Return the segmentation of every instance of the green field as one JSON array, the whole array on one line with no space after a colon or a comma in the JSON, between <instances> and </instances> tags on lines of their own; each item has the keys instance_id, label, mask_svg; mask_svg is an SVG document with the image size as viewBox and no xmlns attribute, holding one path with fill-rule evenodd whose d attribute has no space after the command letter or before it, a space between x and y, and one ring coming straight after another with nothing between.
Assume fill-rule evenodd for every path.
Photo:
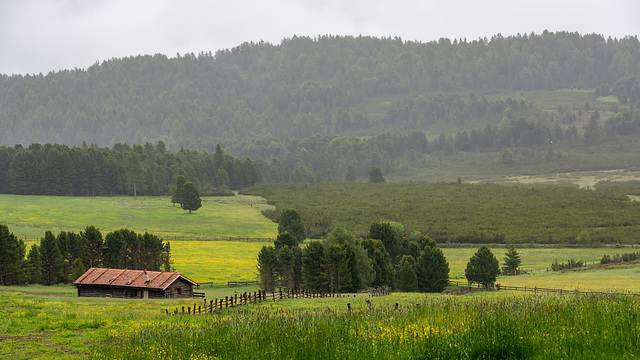
<instances>
[{"instance_id":1,"label":"green field","mask_svg":"<svg viewBox=\"0 0 640 360\"><path fill-rule=\"evenodd\" d=\"M225 284L229 281L252 281L256 279L256 264L257 256L262 246L273 243L261 242L215 241L171 241L171 247L175 270L198 282L213 282L217 284Z\"/></svg>"},{"instance_id":2,"label":"green field","mask_svg":"<svg viewBox=\"0 0 640 360\"><path fill-rule=\"evenodd\" d=\"M584 261L589 265L598 264L603 255L615 255L621 253L638 251L634 248L619 249L610 247L595 248L518 248L522 261L521 269L532 273L532 275L512 277L499 276L498 282L505 285L522 286L533 286L571 290L578 288L590 290L624 292L628 290L640 293L640 273L639 268L578 272L555 273L546 271L556 261L563 263L571 259ZM256 279L256 263L257 255L264 243L257 242L253 243L218 241L209 242L197 241L175 241L171 243L175 269L196 281L205 282L212 281L216 284L224 284L228 281L250 281ZM464 272L468 261L477 250L474 246L467 248L444 248L443 251L449 263L451 279L464 281ZM495 247L491 249L501 264L507 249L503 247Z\"/></svg>"},{"instance_id":3,"label":"green field","mask_svg":"<svg viewBox=\"0 0 640 360\"><path fill-rule=\"evenodd\" d=\"M230 197L202 197L203 205L199 210L189 214L178 206L173 206L167 197L139 197L137 201L130 197L68 197L0 195L0 222L8 225L10 229L17 237L33 241L43 236L46 230L50 230L57 234L62 230L79 232L89 225L94 225L104 233L126 227L137 232L149 232L161 236L229 236L255 238L273 238L277 233L277 225L261 215L261 210L271 208L261 197L241 195Z\"/></svg>"},{"instance_id":4,"label":"green field","mask_svg":"<svg viewBox=\"0 0 640 360\"><path fill-rule=\"evenodd\" d=\"M469 359L486 358L569 359L632 358L639 355L640 307L634 298L589 297L566 295L533 296L510 292L482 292L459 296L407 293L397 293L377 299L358 294L354 297L276 301L220 312L216 315L186 316L167 316L164 311L193 305L195 300L130 300L75 297L68 286L45 287L31 286L0 292L0 357L4 359L73 359L89 357L99 359L233 359L282 358L338 359L351 358L382 359ZM233 295L233 289L217 289L217 295ZM351 303L353 311L346 311L347 303ZM371 300L372 310L364 303ZM20 293L16 290L28 290L32 293Z\"/></svg>"},{"instance_id":5,"label":"green field","mask_svg":"<svg viewBox=\"0 0 640 360\"><path fill-rule=\"evenodd\" d=\"M636 299L550 295L544 296L505 291L481 292L458 296L410 293L397 293L381 298L370 298L365 294L354 294L341 298L292 300L265 303L222 312L214 316L168 317L164 312L203 301L193 299L141 300L78 298L74 287L67 285L48 286L31 285L16 287L3 287L0 292L0 359L66 359L89 358L104 359L194 359L317 358L330 359L357 358L378 359L433 358L448 359L505 358L557 359L622 357L630 358L640 355L639 307ZM0 196L3 216L11 231L28 228L40 237L46 229L79 231L92 216L102 222L89 221L105 231L125 227L140 231L166 230L158 233L171 236L172 256L176 270L199 282L222 283L255 279L257 254L265 242L178 240L191 235L239 235L245 237L275 236L275 224L265 219L258 211L268 205L258 197L210 198L202 208L189 217L170 205L167 198L144 198L136 202L129 198L102 198L94 199ZM633 248L538 248L517 248L522 258L522 269L533 274L498 278L499 284L520 286L622 292L640 292L640 267L636 264L598 270L547 272L552 262L573 259L596 264L602 256L637 250ZM478 247L443 248L453 279L462 279L467 262ZM198 289L210 299L259 290L257 286L237 288L203 286ZM190 221L194 219L214 219L217 213L223 214L210 232L203 231L206 221ZM492 251L501 262L507 249L493 246ZM24 210L10 209L10 203L21 203ZM346 311L347 302L352 304L353 312ZM369 310L365 302L372 300L373 309ZM239 226L246 232L234 233ZM42 208L58 209L45 212ZM76 212L79 216L64 216ZM177 217L183 222L171 222Z\"/></svg>"}]
</instances>

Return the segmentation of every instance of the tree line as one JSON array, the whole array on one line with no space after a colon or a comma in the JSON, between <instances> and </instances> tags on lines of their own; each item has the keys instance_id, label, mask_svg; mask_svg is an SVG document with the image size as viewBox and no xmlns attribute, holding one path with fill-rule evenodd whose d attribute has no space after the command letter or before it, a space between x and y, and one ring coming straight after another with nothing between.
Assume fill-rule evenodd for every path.
<instances>
[{"instance_id":1,"label":"tree line","mask_svg":"<svg viewBox=\"0 0 640 360\"><path fill-rule=\"evenodd\" d=\"M6 225L0 223L0 285L16 285L32 283L48 285L73 282L90 267L120 268L156 271L171 271L171 257L170 242L165 243L155 235L147 233L139 234L127 229L122 229L107 233L104 237L98 228L89 225L80 233L61 231L57 236L48 230L38 244L34 244L27 250L23 240L17 238Z\"/></svg>"},{"instance_id":2,"label":"tree line","mask_svg":"<svg viewBox=\"0 0 640 360\"><path fill-rule=\"evenodd\" d=\"M310 242L303 248L298 247L299 241L283 227L273 245L264 245L257 257L258 278L261 285L266 291L272 291L276 286L303 287L316 291L336 293L350 293L373 287L387 286L404 291L442 292L449 283L449 266L443 253L429 237L421 236L411 239L403 235L401 224L385 222L373 222L365 239L357 238L345 228L338 225L330 232L325 240L315 240Z\"/></svg>"},{"instance_id":3,"label":"tree line","mask_svg":"<svg viewBox=\"0 0 640 360\"><path fill-rule=\"evenodd\" d=\"M419 233L407 235L401 223L376 221L371 224L365 238L357 238L345 228L339 225L330 232L325 240L313 240L301 249L299 245L302 241L291 234L288 230L298 227L290 220L300 218L296 210L288 209L279 228L279 234L273 245L264 245L257 256L258 279L264 291L273 291L277 287L302 287L319 292L338 293L352 293L366 289L387 286L395 290L407 292L442 292L449 284L449 265L443 252L432 239ZM470 259L465 270L466 280L489 287L493 285L501 271L498 260L487 246L483 244ZM521 262L520 256L512 243L505 254L502 272L506 275L518 274Z\"/></svg>"},{"instance_id":4,"label":"tree line","mask_svg":"<svg viewBox=\"0 0 640 360\"><path fill-rule=\"evenodd\" d=\"M250 158L237 159L225 153L219 145L213 153L182 149L176 153L168 152L163 142L159 141L156 145L149 143L138 145L117 144L110 148L100 148L94 145L90 146L71 147L55 144L31 144L27 149L19 145L12 147L0 146L0 193L29 195L85 196L139 194L158 196L170 194L178 177L182 176L198 187L201 193L208 195L218 194L233 195L228 189L238 189L255 184L262 179L260 170Z\"/></svg>"}]
</instances>

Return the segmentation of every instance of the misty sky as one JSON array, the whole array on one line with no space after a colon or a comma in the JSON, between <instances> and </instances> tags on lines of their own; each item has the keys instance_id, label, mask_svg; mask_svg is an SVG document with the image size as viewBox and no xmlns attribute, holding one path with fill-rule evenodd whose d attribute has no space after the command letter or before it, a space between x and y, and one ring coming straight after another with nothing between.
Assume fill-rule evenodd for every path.
<instances>
[{"instance_id":1,"label":"misty sky","mask_svg":"<svg viewBox=\"0 0 640 360\"><path fill-rule=\"evenodd\" d=\"M135 55L162 53L172 57L179 53L209 51L234 47L246 41L266 41L277 44L284 38L330 34L345 35L398 36L405 40L431 41L444 37L472 40L500 33L504 36L543 31L577 31L581 34L596 33L617 38L640 34L640 0L593 0L440 0L436 1L320 0L223 1L205 0L0 0L0 74L34 74L76 68L86 68L98 61Z\"/></svg>"}]
</instances>

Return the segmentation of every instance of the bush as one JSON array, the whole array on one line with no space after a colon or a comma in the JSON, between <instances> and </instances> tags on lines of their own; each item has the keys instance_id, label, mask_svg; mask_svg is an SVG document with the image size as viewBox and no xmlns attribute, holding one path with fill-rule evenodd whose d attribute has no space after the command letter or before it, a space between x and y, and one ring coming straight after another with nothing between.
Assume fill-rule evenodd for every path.
<instances>
[{"instance_id":1,"label":"bush","mask_svg":"<svg viewBox=\"0 0 640 360\"><path fill-rule=\"evenodd\" d=\"M573 259L569 259L566 263L560 263L556 262L552 263L551 267L553 271L559 271L568 269L577 268L585 266L585 265L584 261L580 260L581 261L577 261Z\"/></svg>"}]
</instances>

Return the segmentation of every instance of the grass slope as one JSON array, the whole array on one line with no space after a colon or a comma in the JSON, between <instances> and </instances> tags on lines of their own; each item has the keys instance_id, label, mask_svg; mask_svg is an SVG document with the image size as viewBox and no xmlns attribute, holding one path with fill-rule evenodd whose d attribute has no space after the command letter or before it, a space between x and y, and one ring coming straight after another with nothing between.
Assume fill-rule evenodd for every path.
<instances>
[{"instance_id":1,"label":"grass slope","mask_svg":"<svg viewBox=\"0 0 640 360\"><path fill-rule=\"evenodd\" d=\"M34 240L43 236L46 230L52 230L56 235L60 230L81 232L88 225L95 225L105 234L110 231L126 228L139 232L149 232L157 235L178 236L229 236L255 238L273 238L277 233L277 225L261 215L260 210L271 208L263 199L253 196L215 197L202 197L203 205L199 210L189 214L178 206L172 206L168 197L139 197L137 201L130 197L68 197L0 195L0 222L8 225L10 230L18 237Z\"/></svg>"}]
</instances>

